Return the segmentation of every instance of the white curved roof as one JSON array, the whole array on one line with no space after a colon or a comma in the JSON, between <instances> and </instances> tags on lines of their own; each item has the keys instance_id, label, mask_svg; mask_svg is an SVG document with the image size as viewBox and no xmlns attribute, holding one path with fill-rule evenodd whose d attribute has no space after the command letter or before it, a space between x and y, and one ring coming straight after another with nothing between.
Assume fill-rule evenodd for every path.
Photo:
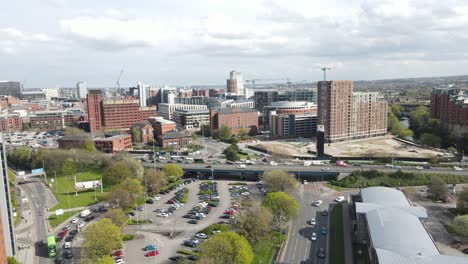
<instances>
[{"instance_id":1,"label":"white curved roof","mask_svg":"<svg viewBox=\"0 0 468 264\"><path fill-rule=\"evenodd\" d=\"M369 187L370 188L361 189L362 202L366 203L370 203L396 207L404 207L411 206L409 202L401 191L393 188L383 187Z\"/></svg>"}]
</instances>

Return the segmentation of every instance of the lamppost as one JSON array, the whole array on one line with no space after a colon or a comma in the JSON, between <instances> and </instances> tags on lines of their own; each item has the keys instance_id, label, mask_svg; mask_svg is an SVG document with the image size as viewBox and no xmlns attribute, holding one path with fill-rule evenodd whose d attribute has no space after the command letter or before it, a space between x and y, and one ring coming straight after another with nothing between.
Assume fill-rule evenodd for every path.
<instances>
[{"instance_id":1,"label":"lamppost","mask_svg":"<svg viewBox=\"0 0 468 264\"><path fill-rule=\"evenodd\" d=\"M211 200L213 192L214 192L214 170L215 169L211 168L211 189L210 200Z\"/></svg>"}]
</instances>

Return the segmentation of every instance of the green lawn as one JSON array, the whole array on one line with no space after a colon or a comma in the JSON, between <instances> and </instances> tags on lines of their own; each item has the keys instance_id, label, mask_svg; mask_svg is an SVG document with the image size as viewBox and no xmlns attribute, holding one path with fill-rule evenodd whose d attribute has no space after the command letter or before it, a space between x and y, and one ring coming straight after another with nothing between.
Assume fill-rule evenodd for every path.
<instances>
[{"instance_id":1,"label":"green lawn","mask_svg":"<svg viewBox=\"0 0 468 264\"><path fill-rule=\"evenodd\" d=\"M338 186L333 185L328 183L325 183L324 186L337 191L346 191L350 189L344 187Z\"/></svg>"},{"instance_id":2,"label":"green lawn","mask_svg":"<svg viewBox=\"0 0 468 264\"><path fill-rule=\"evenodd\" d=\"M334 206L330 214L330 226L329 230L330 238L330 244L329 248L333 248L333 254L329 254L330 258L330 264L340 264L345 263L344 250L344 244L343 221L343 208L341 204L337 204L339 205Z\"/></svg>"},{"instance_id":3,"label":"green lawn","mask_svg":"<svg viewBox=\"0 0 468 264\"><path fill-rule=\"evenodd\" d=\"M255 264L266 264L270 263L270 261L274 253L274 250L273 245L271 240L264 239L257 242L254 248L254 255L255 253L254 259L252 263Z\"/></svg>"},{"instance_id":4,"label":"green lawn","mask_svg":"<svg viewBox=\"0 0 468 264\"><path fill-rule=\"evenodd\" d=\"M99 189L96 190L92 189L85 190L77 193L79 195L75 195L74 179L70 175L70 177L59 175L57 175L57 182L54 182L51 189L55 194L59 202L55 207L51 208L51 210L62 209L74 208L79 207L90 205L96 203L100 201L105 197L106 193L106 188L104 188L104 192L102 195ZM84 181L97 180L101 179L104 172L103 170L86 168L81 170L81 172L76 174L77 181ZM54 176L53 174L49 174L48 176L49 184ZM97 199L95 201L95 194ZM58 186L55 185L58 183Z\"/></svg>"},{"instance_id":5,"label":"green lawn","mask_svg":"<svg viewBox=\"0 0 468 264\"><path fill-rule=\"evenodd\" d=\"M20 216L21 212L19 211L19 207L16 200L16 192L15 187L14 185L16 181L16 177L14 173L9 169L8 170L8 176L10 184L10 194L12 206L14 207L16 211L16 215L14 218L14 225L17 225L20 221Z\"/></svg>"},{"instance_id":6,"label":"green lawn","mask_svg":"<svg viewBox=\"0 0 468 264\"><path fill-rule=\"evenodd\" d=\"M64 212L64 214L59 216L53 215L48 218L49 222L53 228L54 227L55 227L62 223L72 216L78 213L80 211L74 211L70 212Z\"/></svg>"}]
</instances>

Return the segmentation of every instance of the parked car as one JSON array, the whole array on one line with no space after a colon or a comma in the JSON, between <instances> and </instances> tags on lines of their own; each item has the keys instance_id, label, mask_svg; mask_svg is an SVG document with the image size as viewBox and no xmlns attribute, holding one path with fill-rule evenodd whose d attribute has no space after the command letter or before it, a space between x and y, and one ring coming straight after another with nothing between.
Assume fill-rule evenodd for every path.
<instances>
[{"instance_id":1,"label":"parked car","mask_svg":"<svg viewBox=\"0 0 468 264\"><path fill-rule=\"evenodd\" d=\"M321 232L321 234L326 235L327 233L327 227L322 227Z\"/></svg>"},{"instance_id":2,"label":"parked car","mask_svg":"<svg viewBox=\"0 0 468 264\"><path fill-rule=\"evenodd\" d=\"M78 223L79 219L77 218L73 218L71 221L72 224L74 224Z\"/></svg>"},{"instance_id":3,"label":"parked car","mask_svg":"<svg viewBox=\"0 0 468 264\"><path fill-rule=\"evenodd\" d=\"M115 251L115 252L111 254L111 256L116 257L123 256L123 251L122 250L119 250Z\"/></svg>"},{"instance_id":4,"label":"parked car","mask_svg":"<svg viewBox=\"0 0 468 264\"><path fill-rule=\"evenodd\" d=\"M193 224L198 224L198 221L194 219L190 220L189 219L188 223Z\"/></svg>"},{"instance_id":5,"label":"parked car","mask_svg":"<svg viewBox=\"0 0 468 264\"><path fill-rule=\"evenodd\" d=\"M206 234L202 233L199 233L195 235L196 237L202 239L206 239L208 236Z\"/></svg>"},{"instance_id":6,"label":"parked car","mask_svg":"<svg viewBox=\"0 0 468 264\"><path fill-rule=\"evenodd\" d=\"M78 224L77 227L79 228L83 228L85 226L85 222L82 222Z\"/></svg>"},{"instance_id":7,"label":"parked car","mask_svg":"<svg viewBox=\"0 0 468 264\"><path fill-rule=\"evenodd\" d=\"M312 242L313 241L317 240L317 236L315 232L313 232L311 238Z\"/></svg>"},{"instance_id":8,"label":"parked car","mask_svg":"<svg viewBox=\"0 0 468 264\"><path fill-rule=\"evenodd\" d=\"M145 251L150 251L157 250L157 248L155 244L150 244L152 245L147 245L142 249Z\"/></svg>"},{"instance_id":9,"label":"parked car","mask_svg":"<svg viewBox=\"0 0 468 264\"><path fill-rule=\"evenodd\" d=\"M315 217L314 219L313 217L310 221L310 225L314 226L316 223Z\"/></svg>"},{"instance_id":10,"label":"parked car","mask_svg":"<svg viewBox=\"0 0 468 264\"><path fill-rule=\"evenodd\" d=\"M157 250L153 250L148 252L145 254L145 258L146 257L156 256L159 255L159 251Z\"/></svg>"},{"instance_id":11,"label":"parked car","mask_svg":"<svg viewBox=\"0 0 468 264\"><path fill-rule=\"evenodd\" d=\"M322 200L318 200L314 202L314 206L318 207L322 205L323 201Z\"/></svg>"},{"instance_id":12,"label":"parked car","mask_svg":"<svg viewBox=\"0 0 468 264\"><path fill-rule=\"evenodd\" d=\"M325 258L325 249L323 248L319 248L317 255L319 258Z\"/></svg>"},{"instance_id":13,"label":"parked car","mask_svg":"<svg viewBox=\"0 0 468 264\"><path fill-rule=\"evenodd\" d=\"M69 259L73 258L73 253L71 251L67 251L64 253L64 257L67 259Z\"/></svg>"},{"instance_id":14,"label":"parked car","mask_svg":"<svg viewBox=\"0 0 468 264\"><path fill-rule=\"evenodd\" d=\"M67 242L64 244L64 248L66 249L70 249L71 247L71 242Z\"/></svg>"},{"instance_id":15,"label":"parked car","mask_svg":"<svg viewBox=\"0 0 468 264\"><path fill-rule=\"evenodd\" d=\"M334 200L337 202L341 202L345 200L345 197L343 196L339 196Z\"/></svg>"},{"instance_id":16,"label":"parked car","mask_svg":"<svg viewBox=\"0 0 468 264\"><path fill-rule=\"evenodd\" d=\"M323 210L321 214L323 215L321 216L327 216L328 215L328 211L327 210Z\"/></svg>"}]
</instances>

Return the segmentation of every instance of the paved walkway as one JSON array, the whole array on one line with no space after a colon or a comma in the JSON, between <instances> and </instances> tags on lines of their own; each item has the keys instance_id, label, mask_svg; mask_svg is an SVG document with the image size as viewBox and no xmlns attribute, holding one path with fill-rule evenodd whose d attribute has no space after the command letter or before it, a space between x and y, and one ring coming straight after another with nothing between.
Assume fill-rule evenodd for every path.
<instances>
[{"instance_id":1,"label":"paved walkway","mask_svg":"<svg viewBox=\"0 0 468 264\"><path fill-rule=\"evenodd\" d=\"M21 202L22 200L20 196L20 206L18 214L20 214L20 223L15 226L15 231L17 242L18 249L17 254L15 258L21 263L35 263L35 244L32 240L32 232L34 221L31 215L32 206L28 198L28 202Z\"/></svg>"}]
</instances>

